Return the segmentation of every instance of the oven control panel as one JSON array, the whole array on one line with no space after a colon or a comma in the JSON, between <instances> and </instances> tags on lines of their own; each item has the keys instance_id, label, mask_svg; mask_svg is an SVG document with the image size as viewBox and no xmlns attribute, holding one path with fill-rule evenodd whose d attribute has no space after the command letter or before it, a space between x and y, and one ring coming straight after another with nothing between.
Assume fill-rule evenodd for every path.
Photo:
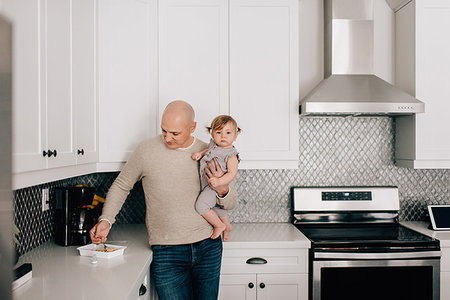
<instances>
[{"instance_id":1,"label":"oven control panel","mask_svg":"<svg viewBox=\"0 0 450 300\"><path fill-rule=\"evenodd\" d=\"M339 192L335 192L329 191L331 192L322 192L322 200L325 201L368 201L372 200L372 192L368 191L355 192L345 191Z\"/></svg>"},{"instance_id":2,"label":"oven control panel","mask_svg":"<svg viewBox=\"0 0 450 300\"><path fill-rule=\"evenodd\" d=\"M332 211L399 211L399 197L398 188L393 186L378 186L354 187L350 186L338 187L329 186L327 187L291 187L291 194L293 210L297 212Z\"/></svg>"}]
</instances>

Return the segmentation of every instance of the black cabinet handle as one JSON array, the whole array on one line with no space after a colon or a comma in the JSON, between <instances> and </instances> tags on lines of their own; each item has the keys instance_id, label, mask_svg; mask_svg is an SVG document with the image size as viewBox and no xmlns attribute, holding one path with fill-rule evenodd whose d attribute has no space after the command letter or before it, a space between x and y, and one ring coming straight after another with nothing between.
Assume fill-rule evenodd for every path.
<instances>
[{"instance_id":1,"label":"black cabinet handle","mask_svg":"<svg viewBox=\"0 0 450 300\"><path fill-rule=\"evenodd\" d=\"M251 281L248 285L248 286L250 289L254 287L254 285Z\"/></svg>"},{"instance_id":2,"label":"black cabinet handle","mask_svg":"<svg viewBox=\"0 0 450 300\"><path fill-rule=\"evenodd\" d=\"M47 154L48 152L48 157L51 157L53 154L56 158L57 154L57 150L56 149L52 151L50 150L48 150Z\"/></svg>"},{"instance_id":3,"label":"black cabinet handle","mask_svg":"<svg viewBox=\"0 0 450 300\"><path fill-rule=\"evenodd\" d=\"M251 257L253 258L249 258L246 262L248 264L266 264L267 262L268 261L264 259L259 257Z\"/></svg>"},{"instance_id":4,"label":"black cabinet handle","mask_svg":"<svg viewBox=\"0 0 450 300\"><path fill-rule=\"evenodd\" d=\"M54 155L56 158L57 154L57 150L55 149L54 151L50 150L47 151L43 150L43 154L44 158L46 156L50 157Z\"/></svg>"},{"instance_id":5,"label":"black cabinet handle","mask_svg":"<svg viewBox=\"0 0 450 300\"><path fill-rule=\"evenodd\" d=\"M260 283L260 285L259 285L261 289L265 288L265 284L264 283Z\"/></svg>"},{"instance_id":6,"label":"black cabinet handle","mask_svg":"<svg viewBox=\"0 0 450 300\"><path fill-rule=\"evenodd\" d=\"M84 155L84 149L80 149L82 150L78 149L77 152L78 155L81 155L79 154Z\"/></svg>"},{"instance_id":7,"label":"black cabinet handle","mask_svg":"<svg viewBox=\"0 0 450 300\"><path fill-rule=\"evenodd\" d=\"M147 289L144 284L142 284L139 289L139 296L142 296L146 294Z\"/></svg>"}]
</instances>

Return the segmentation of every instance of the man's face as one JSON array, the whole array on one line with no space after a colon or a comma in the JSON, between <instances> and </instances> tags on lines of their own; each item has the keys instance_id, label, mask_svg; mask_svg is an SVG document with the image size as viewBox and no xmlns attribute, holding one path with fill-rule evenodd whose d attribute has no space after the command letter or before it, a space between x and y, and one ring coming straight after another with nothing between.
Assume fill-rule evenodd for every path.
<instances>
[{"instance_id":1,"label":"man's face","mask_svg":"<svg viewBox=\"0 0 450 300\"><path fill-rule=\"evenodd\" d=\"M165 113L162 118L161 127L163 136L165 140L166 146L170 149L185 148L191 145L192 142L191 135L194 131L196 126L196 122L190 122L190 120L186 120L185 116L179 114L169 113Z\"/></svg>"}]
</instances>

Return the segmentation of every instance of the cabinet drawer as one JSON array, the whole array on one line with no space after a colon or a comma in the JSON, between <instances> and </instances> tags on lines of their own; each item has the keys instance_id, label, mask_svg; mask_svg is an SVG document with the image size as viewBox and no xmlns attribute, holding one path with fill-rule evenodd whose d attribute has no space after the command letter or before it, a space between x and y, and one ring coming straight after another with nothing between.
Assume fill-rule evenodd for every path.
<instances>
[{"instance_id":1,"label":"cabinet drawer","mask_svg":"<svg viewBox=\"0 0 450 300\"><path fill-rule=\"evenodd\" d=\"M441 260L441 272L450 272L450 248L441 248L442 255Z\"/></svg>"},{"instance_id":2,"label":"cabinet drawer","mask_svg":"<svg viewBox=\"0 0 450 300\"><path fill-rule=\"evenodd\" d=\"M225 249L223 254L222 267L222 274L239 273L243 274L254 273L302 273L307 274L308 270L308 249L295 248L291 249L268 249L248 248L246 249ZM252 264L249 260L256 257L256 263Z\"/></svg>"}]
</instances>

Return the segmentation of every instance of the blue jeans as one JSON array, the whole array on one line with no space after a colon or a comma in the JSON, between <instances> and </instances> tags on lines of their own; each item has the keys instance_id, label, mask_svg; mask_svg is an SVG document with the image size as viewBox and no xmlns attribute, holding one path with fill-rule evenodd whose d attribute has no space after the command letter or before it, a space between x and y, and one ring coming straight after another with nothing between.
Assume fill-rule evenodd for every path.
<instances>
[{"instance_id":1,"label":"blue jeans","mask_svg":"<svg viewBox=\"0 0 450 300\"><path fill-rule=\"evenodd\" d=\"M220 237L216 239L209 238L192 244L180 245L156 245L152 246L153 254L153 258L151 266L151 271L154 278L159 300L210 300L217 299L218 295L222 253L222 242Z\"/></svg>"}]
</instances>

